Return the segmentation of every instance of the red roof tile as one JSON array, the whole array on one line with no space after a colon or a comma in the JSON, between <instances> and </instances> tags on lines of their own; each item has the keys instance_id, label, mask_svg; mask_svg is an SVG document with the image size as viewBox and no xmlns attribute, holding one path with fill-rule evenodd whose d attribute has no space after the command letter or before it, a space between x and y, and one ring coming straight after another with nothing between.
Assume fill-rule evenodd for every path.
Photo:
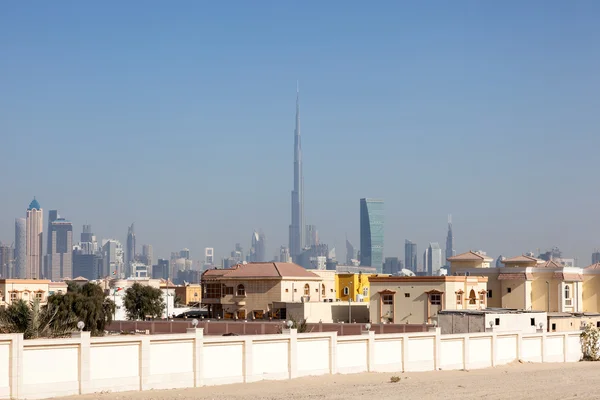
<instances>
[{"instance_id":1,"label":"red roof tile","mask_svg":"<svg viewBox=\"0 0 600 400\"><path fill-rule=\"evenodd\" d=\"M448 261L481 261L486 259L490 259L489 257L481 255L472 251L471 251L464 253L460 254L450 257L447 258Z\"/></svg>"},{"instance_id":2,"label":"red roof tile","mask_svg":"<svg viewBox=\"0 0 600 400\"><path fill-rule=\"evenodd\" d=\"M531 280L532 278L531 274L528 274L523 272L521 273L502 273L498 275L498 280Z\"/></svg>"},{"instance_id":3,"label":"red roof tile","mask_svg":"<svg viewBox=\"0 0 600 400\"><path fill-rule=\"evenodd\" d=\"M318 275L311 272L298 265L292 263L264 262L255 262L257 263L238 264L228 269L224 269L208 270L204 272L203 277L210 278L220 277L231 278L277 278L288 277L311 278L318 278Z\"/></svg>"}]
</instances>

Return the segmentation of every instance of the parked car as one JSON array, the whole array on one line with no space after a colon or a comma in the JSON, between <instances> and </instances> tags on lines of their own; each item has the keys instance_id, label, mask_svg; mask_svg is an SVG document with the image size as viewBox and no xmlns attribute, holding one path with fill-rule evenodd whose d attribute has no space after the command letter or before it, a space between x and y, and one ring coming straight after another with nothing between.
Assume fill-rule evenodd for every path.
<instances>
[{"instance_id":1,"label":"parked car","mask_svg":"<svg viewBox=\"0 0 600 400\"><path fill-rule=\"evenodd\" d=\"M179 319L183 319L194 318L198 319L208 317L208 311L206 310L190 310L175 316L174 318Z\"/></svg>"}]
</instances>

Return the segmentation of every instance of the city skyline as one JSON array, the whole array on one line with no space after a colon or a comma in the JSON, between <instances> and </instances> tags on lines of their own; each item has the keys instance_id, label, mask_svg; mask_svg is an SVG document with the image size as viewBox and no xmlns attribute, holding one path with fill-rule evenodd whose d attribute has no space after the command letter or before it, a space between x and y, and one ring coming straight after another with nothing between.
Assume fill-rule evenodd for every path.
<instances>
[{"instance_id":1,"label":"city skyline","mask_svg":"<svg viewBox=\"0 0 600 400\"><path fill-rule=\"evenodd\" d=\"M135 220L138 243L153 244L156 256L168 258L170 252L187 246L197 260L205 247L214 247L217 259L226 256L236 242L248 247L248 237L257 226L266 232L269 256L289 241L291 132L294 124L293 90L297 79L302 82L303 174L305 181L305 221L319 227L319 240L342 254L346 237L358 247L359 229L356 200L374 194L386 200L385 256L402 256L404 239L411 239L423 252L428 242L444 243L446 214L453 212L457 253L481 248L495 258L557 247L584 266L600 243L596 233L600 220L593 201L600 193L593 183L593 150L600 145L596 112L599 57L590 51L600 34L595 18L599 5L547 5L542 16L534 5L512 3L520 12L512 14L496 4L442 5L434 16L424 5L385 3L376 9L345 3L343 19L334 4L321 5L317 19L313 7L240 5L241 13L252 17L231 16L222 5L190 5L185 13L167 6L146 9L143 19L134 5L123 5L118 15L102 5L41 5L33 9L16 4L4 5L0 18L0 31L7 40L5 61L0 68L0 82L6 95L0 101L4 151L0 163L11 189L4 194L0 216L0 241L13 242L15 219L24 217L24 205L36 194L46 209L58 209L70 217L76 237L85 223L92 224L98 238L116 238L125 245L125 227ZM570 190L570 196L541 196L539 186L550 180ZM468 183L487 192L483 199L465 188ZM535 162L518 158L519 150L532 151ZM46 176L70 176L59 185ZM151 22L158 14L165 23L157 27ZM224 35L210 35L216 25ZM247 23L258 29L247 35ZM74 27L71 17L83 22Z\"/></svg>"}]
</instances>

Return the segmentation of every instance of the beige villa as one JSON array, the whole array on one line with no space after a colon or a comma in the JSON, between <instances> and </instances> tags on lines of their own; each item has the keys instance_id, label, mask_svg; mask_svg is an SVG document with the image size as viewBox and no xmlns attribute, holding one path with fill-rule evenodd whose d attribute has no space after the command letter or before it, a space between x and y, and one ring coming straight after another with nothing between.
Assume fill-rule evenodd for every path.
<instances>
[{"instance_id":1,"label":"beige villa","mask_svg":"<svg viewBox=\"0 0 600 400\"><path fill-rule=\"evenodd\" d=\"M437 320L438 312L444 310L478 310L487 308L487 278L479 276L438 276L408 277L391 276L387 277L370 277L370 308L371 322L376 323L412 324L432 323Z\"/></svg>"},{"instance_id":2,"label":"beige villa","mask_svg":"<svg viewBox=\"0 0 600 400\"><path fill-rule=\"evenodd\" d=\"M490 268L491 259L471 251L448 258L450 265L450 273L454 275L480 275L488 277L488 307L530 310L538 310L550 312L573 313L588 311L597 313L599 303L597 294L600 289L600 269L593 266L586 268L580 268L561 265L552 260L546 261L525 255L509 258L503 260L504 267Z\"/></svg>"},{"instance_id":3,"label":"beige villa","mask_svg":"<svg viewBox=\"0 0 600 400\"><path fill-rule=\"evenodd\" d=\"M23 300L27 302L38 300L43 304L47 302L47 298L52 293L49 293L50 289L49 287L51 283L49 280L27 279L0 279L0 295L1 297L0 306L6 306L18 300Z\"/></svg>"},{"instance_id":4,"label":"beige villa","mask_svg":"<svg viewBox=\"0 0 600 400\"><path fill-rule=\"evenodd\" d=\"M203 290L201 303L208 308L210 317L235 318L241 319L252 318L261 319L269 316L278 317L272 303L315 302L335 301L335 276L320 276L293 263L266 262L264 263L255 263L239 264L227 269L215 269L204 271L201 281Z\"/></svg>"}]
</instances>

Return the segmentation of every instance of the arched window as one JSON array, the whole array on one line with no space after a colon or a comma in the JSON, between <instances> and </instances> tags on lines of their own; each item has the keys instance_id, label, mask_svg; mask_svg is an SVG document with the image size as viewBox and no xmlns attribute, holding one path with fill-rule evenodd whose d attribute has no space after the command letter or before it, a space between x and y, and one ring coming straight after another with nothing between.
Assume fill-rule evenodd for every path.
<instances>
[{"instance_id":1,"label":"arched window","mask_svg":"<svg viewBox=\"0 0 600 400\"><path fill-rule=\"evenodd\" d=\"M326 289L324 284L322 284L321 291L321 295L324 296L326 295Z\"/></svg>"},{"instance_id":2,"label":"arched window","mask_svg":"<svg viewBox=\"0 0 600 400\"><path fill-rule=\"evenodd\" d=\"M343 291L343 295L346 296L350 295L349 294L349 289L348 287L344 287Z\"/></svg>"},{"instance_id":3,"label":"arched window","mask_svg":"<svg viewBox=\"0 0 600 400\"><path fill-rule=\"evenodd\" d=\"M475 305L477 300L476 295L474 289L471 289L470 293L469 294L469 304Z\"/></svg>"},{"instance_id":4,"label":"arched window","mask_svg":"<svg viewBox=\"0 0 600 400\"><path fill-rule=\"evenodd\" d=\"M237 287L237 295L240 296L245 296L246 294L244 285L240 284Z\"/></svg>"},{"instance_id":5,"label":"arched window","mask_svg":"<svg viewBox=\"0 0 600 400\"><path fill-rule=\"evenodd\" d=\"M566 285L565 288L565 299L570 299L570 286Z\"/></svg>"},{"instance_id":6,"label":"arched window","mask_svg":"<svg viewBox=\"0 0 600 400\"><path fill-rule=\"evenodd\" d=\"M305 284L304 287L304 294L305 296L309 296L310 294L310 289L309 284Z\"/></svg>"}]
</instances>

